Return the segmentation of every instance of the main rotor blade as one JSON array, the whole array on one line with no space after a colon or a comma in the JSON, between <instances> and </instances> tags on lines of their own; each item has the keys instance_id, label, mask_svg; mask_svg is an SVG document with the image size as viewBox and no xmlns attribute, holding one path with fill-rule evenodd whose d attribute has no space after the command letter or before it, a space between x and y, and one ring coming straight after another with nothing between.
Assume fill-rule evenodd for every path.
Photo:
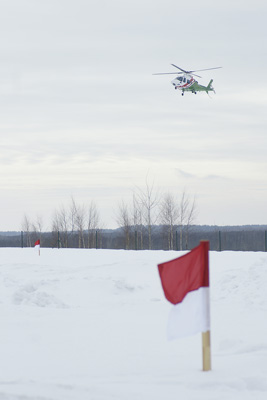
<instances>
[{"instance_id":1,"label":"main rotor blade","mask_svg":"<svg viewBox=\"0 0 267 400\"><path fill-rule=\"evenodd\" d=\"M197 72L209 70L219 69L223 67L212 67L214 68L202 69L198 70L186 71L189 73Z\"/></svg>"},{"instance_id":2,"label":"main rotor blade","mask_svg":"<svg viewBox=\"0 0 267 400\"><path fill-rule=\"evenodd\" d=\"M188 71L186 71L179 67L173 64L170 64L175 67L181 71L185 73L188 73Z\"/></svg>"},{"instance_id":3,"label":"main rotor blade","mask_svg":"<svg viewBox=\"0 0 267 400\"><path fill-rule=\"evenodd\" d=\"M155 73L151 75L159 75L172 74L179 75L177 74L181 74L184 72L173 72L169 73Z\"/></svg>"}]
</instances>

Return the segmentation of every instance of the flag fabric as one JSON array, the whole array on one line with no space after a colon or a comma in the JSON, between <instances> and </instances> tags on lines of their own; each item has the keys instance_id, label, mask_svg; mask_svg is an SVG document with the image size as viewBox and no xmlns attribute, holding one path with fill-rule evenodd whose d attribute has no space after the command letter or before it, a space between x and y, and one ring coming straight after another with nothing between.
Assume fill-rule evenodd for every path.
<instances>
[{"instance_id":1,"label":"flag fabric","mask_svg":"<svg viewBox=\"0 0 267 400\"><path fill-rule=\"evenodd\" d=\"M36 249L40 249L40 240L38 239L35 243L35 247Z\"/></svg>"},{"instance_id":2,"label":"flag fabric","mask_svg":"<svg viewBox=\"0 0 267 400\"><path fill-rule=\"evenodd\" d=\"M195 248L185 255L170 261L158 265L159 272L164 293L166 297L174 306L170 312L167 329L167 335L170 340L175 338L187 336L200 332L205 332L210 329L209 292L209 241L203 241Z\"/></svg>"}]
</instances>

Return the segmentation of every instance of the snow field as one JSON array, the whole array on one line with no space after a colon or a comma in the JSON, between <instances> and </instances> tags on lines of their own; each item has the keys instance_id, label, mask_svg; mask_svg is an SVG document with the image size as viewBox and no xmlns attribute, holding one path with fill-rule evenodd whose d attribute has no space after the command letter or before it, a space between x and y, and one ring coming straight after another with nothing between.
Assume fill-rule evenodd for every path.
<instances>
[{"instance_id":1,"label":"snow field","mask_svg":"<svg viewBox=\"0 0 267 400\"><path fill-rule=\"evenodd\" d=\"M228 400L267 399L267 289L267 253L210 252L212 372L202 372L201 347L201 334L170 342L166 340L166 326L169 312L172 305L165 300L158 275L157 264L174 258L185 253L179 252L106 250L41 249L41 256L33 249L0 249L0 312L1 318L0 341L0 400L63 400L143 399Z\"/></svg>"}]
</instances>

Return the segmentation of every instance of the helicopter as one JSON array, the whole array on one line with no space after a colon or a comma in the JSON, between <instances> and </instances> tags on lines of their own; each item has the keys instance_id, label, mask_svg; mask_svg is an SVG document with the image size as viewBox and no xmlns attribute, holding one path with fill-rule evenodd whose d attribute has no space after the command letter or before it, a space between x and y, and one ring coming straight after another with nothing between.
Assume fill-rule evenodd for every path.
<instances>
[{"instance_id":1,"label":"helicopter","mask_svg":"<svg viewBox=\"0 0 267 400\"><path fill-rule=\"evenodd\" d=\"M177 66L178 65L170 64L174 67L180 70L182 72L156 73L152 75L156 75L177 74L175 75L183 74L182 76L178 76L174 79L171 82L175 89L178 89L182 91L182 95L183 97L185 91L190 92L197 94L197 92L205 91L208 95L208 92L213 91L215 94L215 91L212 85L213 81L213 79L212 78L207 86L200 85L193 77L194 76L201 78L202 77L194 73L197 72L210 70L222 68L223 67L216 67L205 69L197 70L193 70L187 71Z\"/></svg>"}]
</instances>

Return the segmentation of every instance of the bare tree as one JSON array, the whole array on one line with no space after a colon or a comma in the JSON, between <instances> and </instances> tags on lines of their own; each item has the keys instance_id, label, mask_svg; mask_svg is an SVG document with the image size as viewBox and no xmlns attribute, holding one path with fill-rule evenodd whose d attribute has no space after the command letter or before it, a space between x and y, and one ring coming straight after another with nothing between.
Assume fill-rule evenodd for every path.
<instances>
[{"instance_id":1,"label":"bare tree","mask_svg":"<svg viewBox=\"0 0 267 400\"><path fill-rule=\"evenodd\" d=\"M68 247L68 229L69 231L68 215L67 210L62 205L60 209L55 211L52 222L52 231L57 234L59 231L60 237L60 246L67 247Z\"/></svg>"},{"instance_id":2,"label":"bare tree","mask_svg":"<svg viewBox=\"0 0 267 400\"><path fill-rule=\"evenodd\" d=\"M74 199L73 202L75 213L75 222L74 220L75 225L73 225L77 228L78 234L78 245L80 249L82 247L85 248L85 243L84 232L86 221L86 214L85 207L83 206L78 206L74 203Z\"/></svg>"},{"instance_id":3,"label":"bare tree","mask_svg":"<svg viewBox=\"0 0 267 400\"><path fill-rule=\"evenodd\" d=\"M183 246L183 231L187 213L188 203L189 205L189 200L185 192L186 191L183 191L180 202L179 207L179 222L178 220L180 235L180 250L182 250Z\"/></svg>"},{"instance_id":4,"label":"bare tree","mask_svg":"<svg viewBox=\"0 0 267 400\"><path fill-rule=\"evenodd\" d=\"M186 245L186 249L188 249L188 239L190 228L193 224L195 222L196 216L196 198L194 197L192 202L188 209L188 211L186 223L186 229L185 233L186 237L185 243Z\"/></svg>"},{"instance_id":5,"label":"bare tree","mask_svg":"<svg viewBox=\"0 0 267 400\"><path fill-rule=\"evenodd\" d=\"M71 203L69 209L69 222L71 235L73 235L76 227L77 210L77 206L75 200L73 196L71 196Z\"/></svg>"},{"instance_id":6,"label":"bare tree","mask_svg":"<svg viewBox=\"0 0 267 400\"><path fill-rule=\"evenodd\" d=\"M41 234L43 230L43 220L42 216L38 215L37 215L35 223L38 233L40 233Z\"/></svg>"},{"instance_id":7,"label":"bare tree","mask_svg":"<svg viewBox=\"0 0 267 400\"><path fill-rule=\"evenodd\" d=\"M88 221L87 225L88 235L87 246L88 248L97 246L96 245L96 232L98 228L99 230L100 219L99 212L94 201L91 201L90 205L89 203L88 216Z\"/></svg>"},{"instance_id":8,"label":"bare tree","mask_svg":"<svg viewBox=\"0 0 267 400\"><path fill-rule=\"evenodd\" d=\"M41 242L41 237L43 226L43 221L41 216L37 215L35 222L32 223L32 231L34 235L34 240L35 242L38 238Z\"/></svg>"},{"instance_id":9,"label":"bare tree","mask_svg":"<svg viewBox=\"0 0 267 400\"><path fill-rule=\"evenodd\" d=\"M150 184L149 185L148 178L146 178L146 184L144 189L138 188L137 193L138 201L140 204L142 208L143 212L144 220L147 226L148 232L148 245L149 249L152 249L152 226L155 222L157 217L155 215L155 210L159 203L159 195L158 190L155 190L154 185L154 183Z\"/></svg>"},{"instance_id":10,"label":"bare tree","mask_svg":"<svg viewBox=\"0 0 267 400\"><path fill-rule=\"evenodd\" d=\"M127 206L123 201L119 204L118 209L118 211L116 219L119 226L120 227L121 227L124 233L125 243L125 248L128 249L130 248L130 233L131 227L130 214Z\"/></svg>"},{"instance_id":11,"label":"bare tree","mask_svg":"<svg viewBox=\"0 0 267 400\"><path fill-rule=\"evenodd\" d=\"M178 221L180 233L180 250L184 249L183 248L183 234L184 228L186 228L187 236L186 240L188 246L188 236L189 228L195 218L196 204L195 197L192 203L191 205L190 203L190 199L188 195L187 195L185 191L183 191L180 202L179 207L179 219Z\"/></svg>"},{"instance_id":12,"label":"bare tree","mask_svg":"<svg viewBox=\"0 0 267 400\"><path fill-rule=\"evenodd\" d=\"M166 194L165 194L162 200L160 207L160 217L161 223L165 226L166 226L167 231L168 243L169 250L173 250L174 246L174 225L176 225L178 221L179 215L179 209L175 199L173 195L169 193L168 193Z\"/></svg>"},{"instance_id":13,"label":"bare tree","mask_svg":"<svg viewBox=\"0 0 267 400\"><path fill-rule=\"evenodd\" d=\"M23 218L22 225L21 223L22 230L26 235L26 245L27 247L31 247L32 242L31 239L31 235L32 225L27 215L25 214Z\"/></svg>"},{"instance_id":14,"label":"bare tree","mask_svg":"<svg viewBox=\"0 0 267 400\"><path fill-rule=\"evenodd\" d=\"M142 249L143 247L143 212L142 205L138 200L135 193L133 193L132 215L132 219L134 227L135 237L135 248L138 249Z\"/></svg>"}]
</instances>

